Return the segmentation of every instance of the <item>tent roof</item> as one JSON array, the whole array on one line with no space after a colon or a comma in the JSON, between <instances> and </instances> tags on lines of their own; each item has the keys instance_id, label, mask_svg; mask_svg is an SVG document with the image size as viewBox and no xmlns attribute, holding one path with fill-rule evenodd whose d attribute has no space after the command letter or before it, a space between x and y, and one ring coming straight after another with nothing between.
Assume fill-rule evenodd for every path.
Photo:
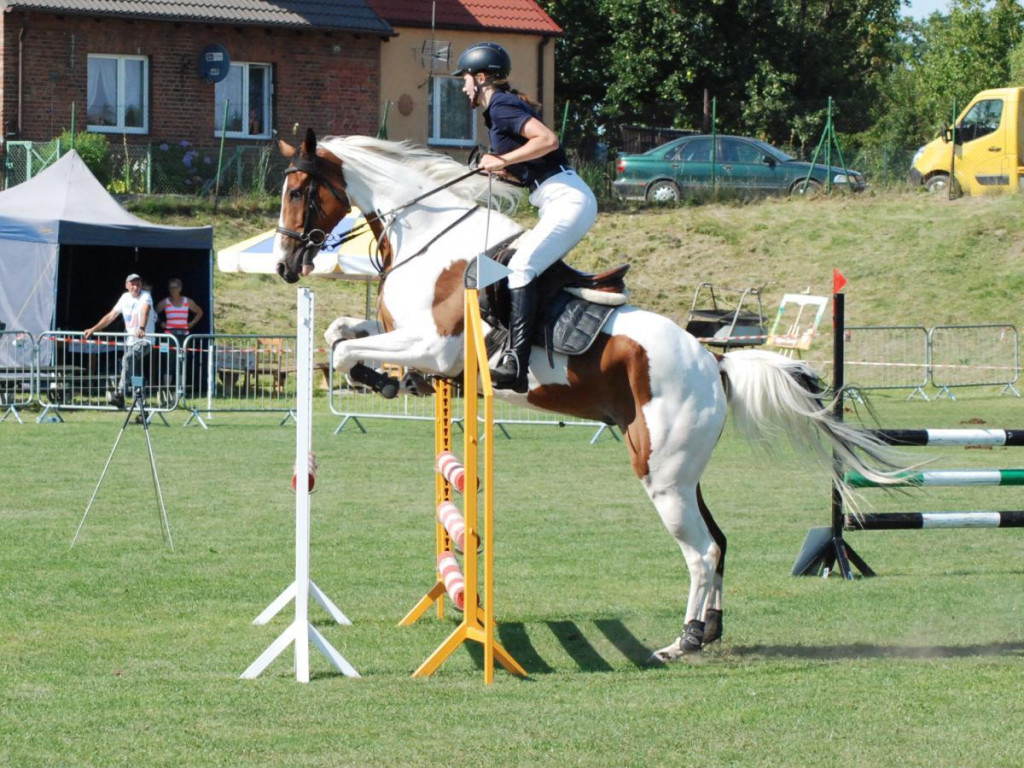
<instances>
[{"instance_id":1,"label":"tent roof","mask_svg":"<svg viewBox=\"0 0 1024 768\"><path fill-rule=\"evenodd\" d=\"M93 175L76 151L72 150L34 177L0 193L0 241L44 242L75 245L131 246L174 249L189 248L210 250L213 243L213 227L171 227L148 222L128 212L113 198Z\"/></svg>"}]
</instances>

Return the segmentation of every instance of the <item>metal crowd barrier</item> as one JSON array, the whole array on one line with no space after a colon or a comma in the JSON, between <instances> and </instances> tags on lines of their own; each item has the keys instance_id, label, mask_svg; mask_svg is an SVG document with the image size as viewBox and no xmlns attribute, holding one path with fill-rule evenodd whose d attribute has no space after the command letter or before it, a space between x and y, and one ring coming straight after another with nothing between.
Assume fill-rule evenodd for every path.
<instances>
[{"instance_id":1,"label":"metal crowd barrier","mask_svg":"<svg viewBox=\"0 0 1024 768\"><path fill-rule=\"evenodd\" d=\"M1014 385L1018 381L1020 368L1018 334L1014 325L946 325L933 327L929 332L930 364L932 383L940 391L937 397L945 396L955 400L951 387L1003 386L1001 394L1021 396Z\"/></svg>"},{"instance_id":2,"label":"metal crowd barrier","mask_svg":"<svg viewBox=\"0 0 1024 768\"><path fill-rule=\"evenodd\" d=\"M918 396L926 400L930 399L923 389L929 382L929 340L927 328L918 326L847 326L844 342L844 367L846 383L853 388L867 390L890 389L911 389L908 400Z\"/></svg>"},{"instance_id":3,"label":"metal crowd barrier","mask_svg":"<svg viewBox=\"0 0 1024 768\"><path fill-rule=\"evenodd\" d=\"M217 412L283 412L282 425L293 417L297 403L294 380L296 362L293 336L208 334L188 336L182 343L169 334L156 334L143 370L148 408L159 416L182 407L190 412L185 426L194 421L202 425ZM919 396L928 399L923 388L930 382L944 396L955 399L951 388L1003 385L1003 393L1021 397L1015 386L1020 372L1018 332L1011 324L937 326L929 330L919 326L852 326L847 329L846 350L847 382L858 389L910 389L909 399ZM20 411L37 403L43 410L37 421L62 421L60 412L73 410L116 411L108 396L118 388L126 336L122 333L96 333L87 341L79 331L50 331L35 337L21 330L0 331L0 423L12 416L21 423ZM336 434L351 422L365 432L363 421L380 418L433 422L433 399L401 395L389 401L336 375L328 359L329 350L319 349L314 364L325 376L330 413L341 418ZM495 423L506 436L508 424L595 427L594 442L607 428L602 424L499 402L495 403ZM461 397L454 400L456 420L461 419Z\"/></svg>"},{"instance_id":4,"label":"metal crowd barrier","mask_svg":"<svg viewBox=\"0 0 1024 768\"><path fill-rule=\"evenodd\" d=\"M126 345L128 334L97 332L86 340L82 331L48 331L38 337L36 357L36 397L43 410L37 421L62 420L59 412L75 410L119 410L112 398L119 389L123 359L130 345ZM147 409L154 413L163 414L176 408L176 376L173 363L177 353L177 340L169 334L152 334L142 343L149 349L138 357L138 370L134 366L127 372L128 380L134 375L143 377ZM125 394L126 405L131 404L132 392Z\"/></svg>"},{"instance_id":5,"label":"metal crowd barrier","mask_svg":"<svg viewBox=\"0 0 1024 768\"><path fill-rule=\"evenodd\" d=\"M293 417L297 404L295 385L296 354L294 337L250 334L229 335L221 334L189 335L184 342L179 362L180 382L178 394L181 407L191 411L185 425L194 421L206 428L205 419L219 412L281 412L285 414L281 424Z\"/></svg>"},{"instance_id":6,"label":"metal crowd barrier","mask_svg":"<svg viewBox=\"0 0 1024 768\"><path fill-rule=\"evenodd\" d=\"M929 399L923 388L929 383L940 392L935 397L955 399L952 387L1003 386L1001 394L1021 396L1015 386L1020 374L1019 341L1017 329L1009 324L938 325L929 329L918 326L848 326L845 342L846 381L853 389L911 389L908 400L918 396Z\"/></svg>"},{"instance_id":7,"label":"metal crowd barrier","mask_svg":"<svg viewBox=\"0 0 1024 768\"><path fill-rule=\"evenodd\" d=\"M333 433L338 435L350 422L365 434L364 421L372 419L396 419L434 422L434 407L432 398L400 394L391 400L387 400L365 388L351 385L344 376L339 376L331 365L327 363L329 393L328 398L329 407L332 414L342 419ZM510 436L505 427L511 425L583 426L596 429L592 443L606 430L618 441L618 436L613 428L600 423L527 408L502 401L494 401L494 424L506 437ZM463 404L460 387L456 386L452 400L453 422L461 422L463 415ZM391 375L401 378L401 371L384 369Z\"/></svg>"},{"instance_id":8,"label":"metal crowd barrier","mask_svg":"<svg viewBox=\"0 0 1024 768\"><path fill-rule=\"evenodd\" d=\"M38 379L35 372L37 347L35 338L27 332L16 330L2 330L0 334L0 411L0 422L5 421L12 415L19 423L23 423L18 410L31 405L36 396L36 384Z\"/></svg>"}]
</instances>

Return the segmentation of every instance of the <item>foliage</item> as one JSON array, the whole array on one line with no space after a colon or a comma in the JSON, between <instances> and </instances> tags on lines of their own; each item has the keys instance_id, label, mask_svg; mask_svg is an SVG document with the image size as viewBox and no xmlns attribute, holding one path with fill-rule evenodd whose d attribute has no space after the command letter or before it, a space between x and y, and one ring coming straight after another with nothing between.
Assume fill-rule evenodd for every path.
<instances>
[{"instance_id":1,"label":"foliage","mask_svg":"<svg viewBox=\"0 0 1024 768\"><path fill-rule=\"evenodd\" d=\"M111 147L106 135L101 133L79 132L74 135L73 142L70 130L65 130L59 137L61 147L66 150L73 147L93 174L102 184L107 185L111 178L111 167L110 163Z\"/></svg>"},{"instance_id":2,"label":"foliage","mask_svg":"<svg viewBox=\"0 0 1024 768\"><path fill-rule=\"evenodd\" d=\"M203 151L196 148L188 140L184 139L176 143L163 142L153 147L152 155L154 191L201 194L208 190L216 173L216 157L209 151Z\"/></svg>"},{"instance_id":3,"label":"foliage","mask_svg":"<svg viewBox=\"0 0 1024 768\"><path fill-rule=\"evenodd\" d=\"M615 144L618 140L611 127L622 122L665 127L702 127L704 92L717 99L721 131L750 133L778 143L791 143L795 136L792 127L795 118L818 113L814 129L821 130L820 114L828 97L849 104L849 130L864 130L877 85L894 60L900 9L900 0L859 0L842 4L824 0L743 0L726 3L715 0L699 0L684 5L673 0L547 0L544 7L566 30L556 58L560 96L569 102L574 126L584 134L592 132Z\"/></svg>"}]
</instances>

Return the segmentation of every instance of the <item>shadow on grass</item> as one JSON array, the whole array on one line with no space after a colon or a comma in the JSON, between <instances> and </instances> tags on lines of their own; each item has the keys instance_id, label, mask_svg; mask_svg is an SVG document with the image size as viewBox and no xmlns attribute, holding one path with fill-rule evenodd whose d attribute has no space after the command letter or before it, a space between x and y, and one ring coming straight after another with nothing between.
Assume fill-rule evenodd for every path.
<instances>
[{"instance_id":1,"label":"shadow on grass","mask_svg":"<svg viewBox=\"0 0 1024 768\"><path fill-rule=\"evenodd\" d=\"M729 654L744 657L764 657L833 660L884 658L908 659L961 658L980 656L1005 656L1024 655L1024 642L1006 642L955 646L904 646L869 644L864 643L827 646L766 645L737 646L727 650Z\"/></svg>"},{"instance_id":2,"label":"shadow on grass","mask_svg":"<svg viewBox=\"0 0 1024 768\"><path fill-rule=\"evenodd\" d=\"M612 672L615 668L588 639L579 625L571 621L546 622L547 627L568 655L582 672ZM500 623L498 630L498 640L510 654L531 675L551 674L556 670L540 655L535 647L524 623ZM594 620L594 625L625 659L639 669L647 669L651 650L642 644L622 622L616 619ZM483 668L483 649L479 644L469 643L468 650L477 665Z\"/></svg>"}]
</instances>

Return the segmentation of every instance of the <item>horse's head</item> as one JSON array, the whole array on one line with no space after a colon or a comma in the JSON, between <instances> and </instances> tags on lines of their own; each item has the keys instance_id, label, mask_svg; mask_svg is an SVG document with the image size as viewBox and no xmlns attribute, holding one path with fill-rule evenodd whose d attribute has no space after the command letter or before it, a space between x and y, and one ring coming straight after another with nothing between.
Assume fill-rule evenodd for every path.
<instances>
[{"instance_id":1,"label":"horse's head","mask_svg":"<svg viewBox=\"0 0 1024 768\"><path fill-rule=\"evenodd\" d=\"M327 236L352 208L347 194L340 160L323 149L318 150L316 137L312 129L307 129L305 139L298 149L283 141L279 141L280 151L292 161L285 173L280 214L274 248L278 274L289 283L294 283L312 271L314 257L319 251Z\"/></svg>"}]
</instances>

